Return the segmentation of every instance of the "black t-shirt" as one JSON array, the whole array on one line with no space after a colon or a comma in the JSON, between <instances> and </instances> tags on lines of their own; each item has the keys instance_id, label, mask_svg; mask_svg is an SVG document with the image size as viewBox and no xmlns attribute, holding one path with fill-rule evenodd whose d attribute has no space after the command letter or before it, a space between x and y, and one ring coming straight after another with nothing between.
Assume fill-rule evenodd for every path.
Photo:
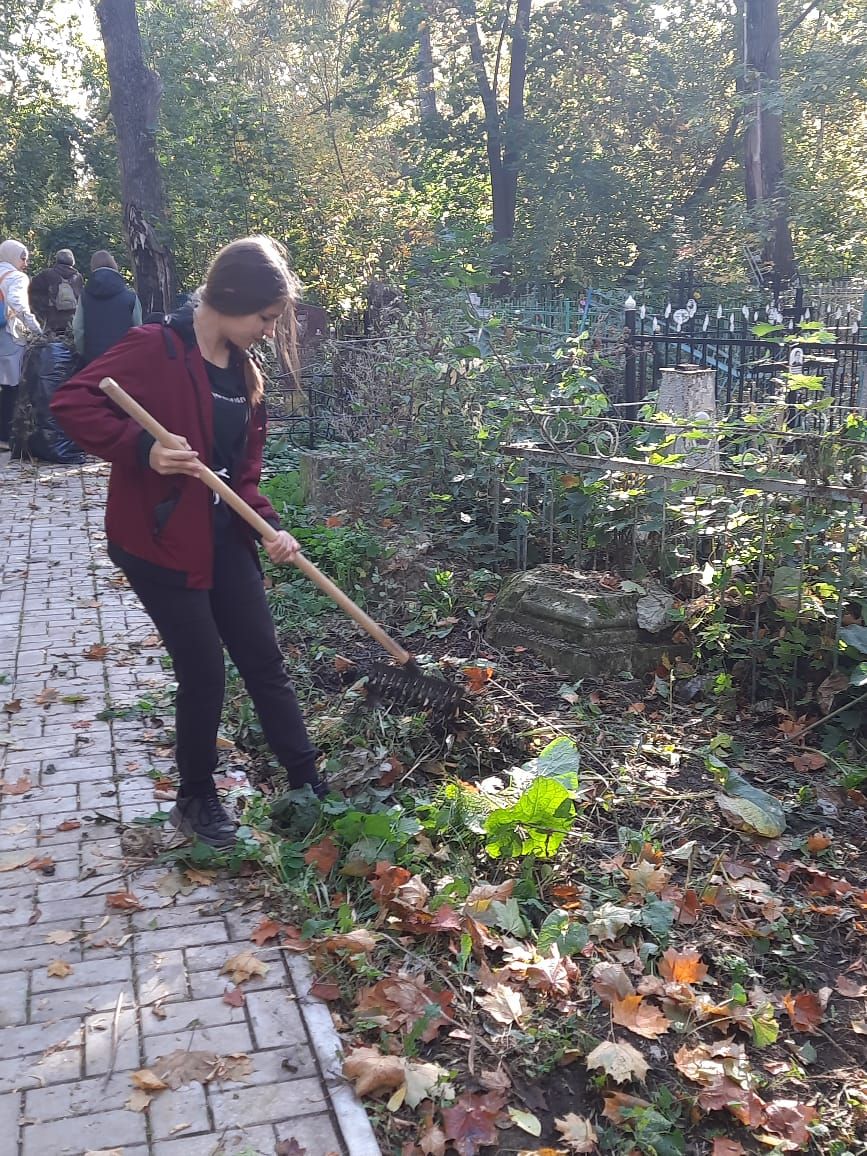
<instances>
[{"instance_id":1,"label":"black t-shirt","mask_svg":"<svg viewBox=\"0 0 867 1156\"><path fill-rule=\"evenodd\" d=\"M205 366L211 387L213 402L213 427L214 441L212 453L213 470L229 484L234 475L236 465L243 452L246 439L249 411L243 368L234 361L227 367L219 367L205 360ZM214 494L215 506L214 534L221 536L231 523L233 512Z\"/></svg>"}]
</instances>

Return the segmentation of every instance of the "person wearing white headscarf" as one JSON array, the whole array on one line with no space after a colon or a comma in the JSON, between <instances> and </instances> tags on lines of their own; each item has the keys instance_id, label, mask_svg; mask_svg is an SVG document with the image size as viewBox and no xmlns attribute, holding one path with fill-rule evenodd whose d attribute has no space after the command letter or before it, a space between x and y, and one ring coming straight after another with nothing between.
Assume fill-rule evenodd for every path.
<instances>
[{"instance_id":1,"label":"person wearing white headscarf","mask_svg":"<svg viewBox=\"0 0 867 1156\"><path fill-rule=\"evenodd\" d=\"M0 246L0 291L5 299L6 323L0 329L0 449L8 448L26 346L26 333L41 334L42 328L30 309L28 296L29 278L25 272L29 258L28 247L13 239L7 239Z\"/></svg>"}]
</instances>

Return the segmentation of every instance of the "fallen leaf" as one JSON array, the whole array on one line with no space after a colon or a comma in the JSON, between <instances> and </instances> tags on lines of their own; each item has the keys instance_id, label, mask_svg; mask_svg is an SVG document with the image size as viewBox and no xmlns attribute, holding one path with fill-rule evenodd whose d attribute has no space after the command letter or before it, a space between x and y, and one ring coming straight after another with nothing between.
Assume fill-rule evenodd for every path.
<instances>
[{"instance_id":1,"label":"fallen leaf","mask_svg":"<svg viewBox=\"0 0 867 1156\"><path fill-rule=\"evenodd\" d=\"M47 975L51 977L61 978L65 978L74 972L72 966L66 961L62 959L51 960L47 968Z\"/></svg>"},{"instance_id":2,"label":"fallen leaf","mask_svg":"<svg viewBox=\"0 0 867 1156\"><path fill-rule=\"evenodd\" d=\"M498 1135L496 1125L502 1111L503 1101L501 1094L491 1093L480 1095L464 1093L454 1106L443 1110L443 1128L445 1135L460 1156L475 1156L479 1147L498 1144Z\"/></svg>"},{"instance_id":3,"label":"fallen leaf","mask_svg":"<svg viewBox=\"0 0 867 1156\"><path fill-rule=\"evenodd\" d=\"M642 861L634 868L624 870L624 874L630 883L630 891L635 895L660 894L665 887L671 874L666 868L658 867L647 861Z\"/></svg>"},{"instance_id":4,"label":"fallen leaf","mask_svg":"<svg viewBox=\"0 0 867 1156\"><path fill-rule=\"evenodd\" d=\"M343 673L348 670L355 668L356 664L355 662L340 655L336 655L333 661L334 668L337 673Z\"/></svg>"},{"instance_id":5,"label":"fallen leaf","mask_svg":"<svg viewBox=\"0 0 867 1156\"><path fill-rule=\"evenodd\" d=\"M493 1019L502 1024L508 1025L519 1022L527 1013L530 1009L521 993L505 984L497 984L489 994L477 997L477 1003L484 1008Z\"/></svg>"},{"instance_id":6,"label":"fallen leaf","mask_svg":"<svg viewBox=\"0 0 867 1156\"><path fill-rule=\"evenodd\" d=\"M264 919L253 931L250 936L251 941L260 947L270 940L278 937L281 929L281 925L273 919Z\"/></svg>"},{"instance_id":7,"label":"fallen leaf","mask_svg":"<svg viewBox=\"0 0 867 1156\"><path fill-rule=\"evenodd\" d=\"M146 1068L133 1072L131 1076L131 1080L135 1088L148 1092L157 1092L165 1089L169 1086L151 1070Z\"/></svg>"},{"instance_id":8,"label":"fallen leaf","mask_svg":"<svg viewBox=\"0 0 867 1156\"><path fill-rule=\"evenodd\" d=\"M243 990L239 987L225 989L222 999L223 1003L234 1008L242 1007L245 1003L245 995Z\"/></svg>"},{"instance_id":9,"label":"fallen leaf","mask_svg":"<svg viewBox=\"0 0 867 1156\"><path fill-rule=\"evenodd\" d=\"M723 1137L718 1137L714 1139L711 1152L711 1156L746 1156L745 1151L739 1141Z\"/></svg>"},{"instance_id":10,"label":"fallen leaf","mask_svg":"<svg viewBox=\"0 0 867 1156\"><path fill-rule=\"evenodd\" d=\"M592 973L592 985L596 993L604 1000L609 1003L634 994L634 987L623 966L616 963L600 962L594 966Z\"/></svg>"},{"instance_id":11,"label":"fallen leaf","mask_svg":"<svg viewBox=\"0 0 867 1156\"><path fill-rule=\"evenodd\" d=\"M468 666L463 668L463 673L468 683L469 693L476 695L484 691L494 672L494 668L489 666Z\"/></svg>"},{"instance_id":12,"label":"fallen leaf","mask_svg":"<svg viewBox=\"0 0 867 1156\"><path fill-rule=\"evenodd\" d=\"M626 1118L623 1114L624 1109L631 1110L651 1107L650 1103L644 1099L620 1092L615 1091L604 1095L604 1107L602 1115L617 1125L622 1124Z\"/></svg>"},{"instance_id":13,"label":"fallen leaf","mask_svg":"<svg viewBox=\"0 0 867 1156\"><path fill-rule=\"evenodd\" d=\"M664 979L677 983L689 984L700 983L706 978L708 971L707 967L701 960L700 954L696 951L689 951L679 952L673 948L668 948L659 962L659 973Z\"/></svg>"},{"instance_id":14,"label":"fallen leaf","mask_svg":"<svg viewBox=\"0 0 867 1156\"><path fill-rule=\"evenodd\" d=\"M105 658L108 652L108 646L99 644L93 644L82 652L85 658L95 660L100 660Z\"/></svg>"},{"instance_id":15,"label":"fallen leaf","mask_svg":"<svg viewBox=\"0 0 867 1156\"><path fill-rule=\"evenodd\" d=\"M176 1090L182 1086L196 1082L205 1084L217 1076L221 1067L221 1059L214 1052L177 1049L165 1056L159 1057L149 1068L133 1073L132 1079L135 1085L146 1090L160 1090L159 1085Z\"/></svg>"},{"instance_id":16,"label":"fallen leaf","mask_svg":"<svg viewBox=\"0 0 867 1156\"><path fill-rule=\"evenodd\" d=\"M68 943L75 938L78 933L72 930L53 930L45 934L46 943L61 945Z\"/></svg>"},{"instance_id":17,"label":"fallen leaf","mask_svg":"<svg viewBox=\"0 0 867 1156\"><path fill-rule=\"evenodd\" d=\"M294 1137L291 1137L278 1142L275 1149L275 1156L306 1156L307 1148L300 1145Z\"/></svg>"},{"instance_id":18,"label":"fallen leaf","mask_svg":"<svg viewBox=\"0 0 867 1156\"><path fill-rule=\"evenodd\" d=\"M693 1048L683 1045L674 1055L675 1067L690 1080L708 1087L718 1084L724 1079L740 1087L746 1083L749 1077L749 1066L743 1045L737 1043L729 1039L710 1043L702 1043Z\"/></svg>"},{"instance_id":19,"label":"fallen leaf","mask_svg":"<svg viewBox=\"0 0 867 1156\"><path fill-rule=\"evenodd\" d=\"M361 1017L372 1016L381 1017L385 1029L392 1032L405 1031L418 1032L421 1020L420 1039L424 1042L431 1042L442 1028L450 1024L450 1011L454 996L450 991L437 992L426 984L424 974L400 975L386 977L358 993L355 1012ZM433 1010L438 1006L441 1010L441 1014Z\"/></svg>"},{"instance_id":20,"label":"fallen leaf","mask_svg":"<svg viewBox=\"0 0 867 1156\"><path fill-rule=\"evenodd\" d=\"M250 951L244 951L228 959L223 966L220 974L227 974L236 985L258 976L265 976L269 970L269 966L258 958Z\"/></svg>"},{"instance_id":21,"label":"fallen leaf","mask_svg":"<svg viewBox=\"0 0 867 1156\"><path fill-rule=\"evenodd\" d=\"M146 1110L154 1097L141 1089L136 1089L130 1095L125 1104L125 1109L135 1112L142 1112Z\"/></svg>"},{"instance_id":22,"label":"fallen leaf","mask_svg":"<svg viewBox=\"0 0 867 1156\"><path fill-rule=\"evenodd\" d=\"M649 1066L639 1051L627 1043L607 1041L600 1044L586 1056L587 1068L601 1068L619 1084L634 1078L644 1082Z\"/></svg>"},{"instance_id":23,"label":"fallen leaf","mask_svg":"<svg viewBox=\"0 0 867 1156\"><path fill-rule=\"evenodd\" d=\"M12 852L0 856L0 872L5 872L17 869L25 866L30 862L33 857L33 851L31 850Z\"/></svg>"},{"instance_id":24,"label":"fallen leaf","mask_svg":"<svg viewBox=\"0 0 867 1156\"><path fill-rule=\"evenodd\" d=\"M592 1125L588 1120L570 1112L564 1118L555 1119L555 1126L572 1152L587 1153L593 1151L597 1143L597 1136Z\"/></svg>"},{"instance_id":25,"label":"fallen leaf","mask_svg":"<svg viewBox=\"0 0 867 1156\"><path fill-rule=\"evenodd\" d=\"M540 1137L542 1128L541 1121L533 1113L510 1106L507 1110L508 1116L517 1127L531 1135Z\"/></svg>"},{"instance_id":26,"label":"fallen leaf","mask_svg":"<svg viewBox=\"0 0 867 1156\"><path fill-rule=\"evenodd\" d=\"M621 1000L614 1000L611 1005L611 1011L613 1022L625 1027L637 1034L649 1039L654 1039L670 1030L670 1022L659 1008L652 1004L645 1003L643 995L630 995Z\"/></svg>"},{"instance_id":27,"label":"fallen leaf","mask_svg":"<svg viewBox=\"0 0 867 1156\"><path fill-rule=\"evenodd\" d=\"M40 705L47 705L57 701L58 697L58 691L52 688L46 687L35 697L35 702Z\"/></svg>"},{"instance_id":28,"label":"fallen leaf","mask_svg":"<svg viewBox=\"0 0 867 1156\"><path fill-rule=\"evenodd\" d=\"M812 854L819 854L830 846L833 840L831 831L819 831L808 836L806 842L807 850Z\"/></svg>"},{"instance_id":29,"label":"fallen leaf","mask_svg":"<svg viewBox=\"0 0 867 1156\"><path fill-rule=\"evenodd\" d=\"M845 998L862 998L867 997L867 985L857 983L845 975L839 975L835 985L835 990Z\"/></svg>"},{"instance_id":30,"label":"fallen leaf","mask_svg":"<svg viewBox=\"0 0 867 1156\"><path fill-rule=\"evenodd\" d=\"M25 775L14 781L0 780L0 792L9 795L15 796L24 794L32 789L32 783Z\"/></svg>"},{"instance_id":31,"label":"fallen leaf","mask_svg":"<svg viewBox=\"0 0 867 1156\"><path fill-rule=\"evenodd\" d=\"M144 910L144 906L138 898L132 892L126 891L125 892L111 893L106 895L106 903L109 908L126 911L135 911Z\"/></svg>"},{"instance_id":32,"label":"fallen leaf","mask_svg":"<svg viewBox=\"0 0 867 1156\"><path fill-rule=\"evenodd\" d=\"M311 985L309 990L310 994L324 1001L338 1000L341 996L340 988L338 984L316 980Z\"/></svg>"},{"instance_id":33,"label":"fallen leaf","mask_svg":"<svg viewBox=\"0 0 867 1156\"><path fill-rule=\"evenodd\" d=\"M74 819L68 819L59 824L56 829L59 832L65 832L77 829L81 827L81 822Z\"/></svg>"},{"instance_id":34,"label":"fallen leaf","mask_svg":"<svg viewBox=\"0 0 867 1156\"><path fill-rule=\"evenodd\" d=\"M435 1090L447 1079L449 1074L446 1068L431 1062L417 1062L408 1060L406 1064L405 1079L405 1102L409 1108L415 1108L426 1099L432 1099Z\"/></svg>"},{"instance_id":35,"label":"fallen leaf","mask_svg":"<svg viewBox=\"0 0 867 1156\"><path fill-rule=\"evenodd\" d=\"M360 928L352 932L329 936L324 939L322 944L325 949L331 952L346 951L353 955L368 954L375 949L377 942L377 937L365 928Z\"/></svg>"},{"instance_id":36,"label":"fallen leaf","mask_svg":"<svg viewBox=\"0 0 867 1156\"><path fill-rule=\"evenodd\" d=\"M794 1030L815 1034L819 1024L823 1018L823 1008L819 997L816 993L806 991L793 995L787 992L783 997L783 1003L788 1014Z\"/></svg>"},{"instance_id":37,"label":"fallen leaf","mask_svg":"<svg viewBox=\"0 0 867 1156\"><path fill-rule=\"evenodd\" d=\"M384 1091L391 1091L404 1083L406 1061L402 1056L384 1055L375 1048L365 1047L358 1047L347 1053L343 1065L343 1074L348 1079L354 1081L356 1093L360 1096L371 1095Z\"/></svg>"},{"instance_id":38,"label":"fallen leaf","mask_svg":"<svg viewBox=\"0 0 867 1156\"><path fill-rule=\"evenodd\" d=\"M329 834L319 842L308 848L304 855L304 860L307 864L315 866L320 875L324 877L333 869L340 856L340 851Z\"/></svg>"},{"instance_id":39,"label":"fallen leaf","mask_svg":"<svg viewBox=\"0 0 867 1156\"><path fill-rule=\"evenodd\" d=\"M48 874L54 874L55 860L51 857L46 855L31 859L28 865L29 870L38 871Z\"/></svg>"},{"instance_id":40,"label":"fallen leaf","mask_svg":"<svg viewBox=\"0 0 867 1156\"><path fill-rule=\"evenodd\" d=\"M15 714L20 712L22 708L21 699L13 699L4 704L3 709L7 714Z\"/></svg>"},{"instance_id":41,"label":"fallen leaf","mask_svg":"<svg viewBox=\"0 0 867 1156\"><path fill-rule=\"evenodd\" d=\"M807 1146L810 1140L808 1126L819 1116L815 1106L791 1100L778 1100L767 1104L764 1110L764 1127L774 1136L766 1138L757 1136L764 1143L769 1143L779 1150L794 1151Z\"/></svg>"}]
</instances>

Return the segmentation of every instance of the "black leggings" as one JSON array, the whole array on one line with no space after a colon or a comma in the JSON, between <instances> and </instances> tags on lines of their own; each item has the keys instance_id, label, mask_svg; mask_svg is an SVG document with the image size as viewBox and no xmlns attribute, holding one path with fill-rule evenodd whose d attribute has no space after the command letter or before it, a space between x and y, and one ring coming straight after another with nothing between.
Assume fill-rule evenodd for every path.
<instances>
[{"instance_id":1,"label":"black leggings","mask_svg":"<svg viewBox=\"0 0 867 1156\"><path fill-rule=\"evenodd\" d=\"M124 569L132 587L157 628L170 655L178 685L176 696L176 736L177 764L184 794L202 794L211 790L217 760L216 741L225 692L224 644L246 685L270 747L287 772L290 786L317 785L316 763L318 752L312 746L279 648L261 576L249 549L241 542L230 538L216 550L213 588L208 591L167 586Z\"/></svg>"},{"instance_id":2,"label":"black leggings","mask_svg":"<svg viewBox=\"0 0 867 1156\"><path fill-rule=\"evenodd\" d=\"M0 441L8 443L11 439L12 428L19 390L19 385L1 385L0 390Z\"/></svg>"}]
</instances>

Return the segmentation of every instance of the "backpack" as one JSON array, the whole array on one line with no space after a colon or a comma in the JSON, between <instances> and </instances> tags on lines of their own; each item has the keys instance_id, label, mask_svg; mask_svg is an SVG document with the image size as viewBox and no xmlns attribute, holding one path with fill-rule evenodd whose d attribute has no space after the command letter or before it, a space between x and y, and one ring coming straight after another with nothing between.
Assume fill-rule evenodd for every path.
<instances>
[{"instance_id":1,"label":"backpack","mask_svg":"<svg viewBox=\"0 0 867 1156\"><path fill-rule=\"evenodd\" d=\"M0 287L0 329L1 328L6 328L10 310L7 307L5 295ZM2 283L12 270L8 270L0 276L0 286L2 286Z\"/></svg>"},{"instance_id":2,"label":"backpack","mask_svg":"<svg viewBox=\"0 0 867 1156\"><path fill-rule=\"evenodd\" d=\"M62 279L57 289L54 305L55 309L60 312L75 312L78 302L78 298L72 285L69 280Z\"/></svg>"}]
</instances>

